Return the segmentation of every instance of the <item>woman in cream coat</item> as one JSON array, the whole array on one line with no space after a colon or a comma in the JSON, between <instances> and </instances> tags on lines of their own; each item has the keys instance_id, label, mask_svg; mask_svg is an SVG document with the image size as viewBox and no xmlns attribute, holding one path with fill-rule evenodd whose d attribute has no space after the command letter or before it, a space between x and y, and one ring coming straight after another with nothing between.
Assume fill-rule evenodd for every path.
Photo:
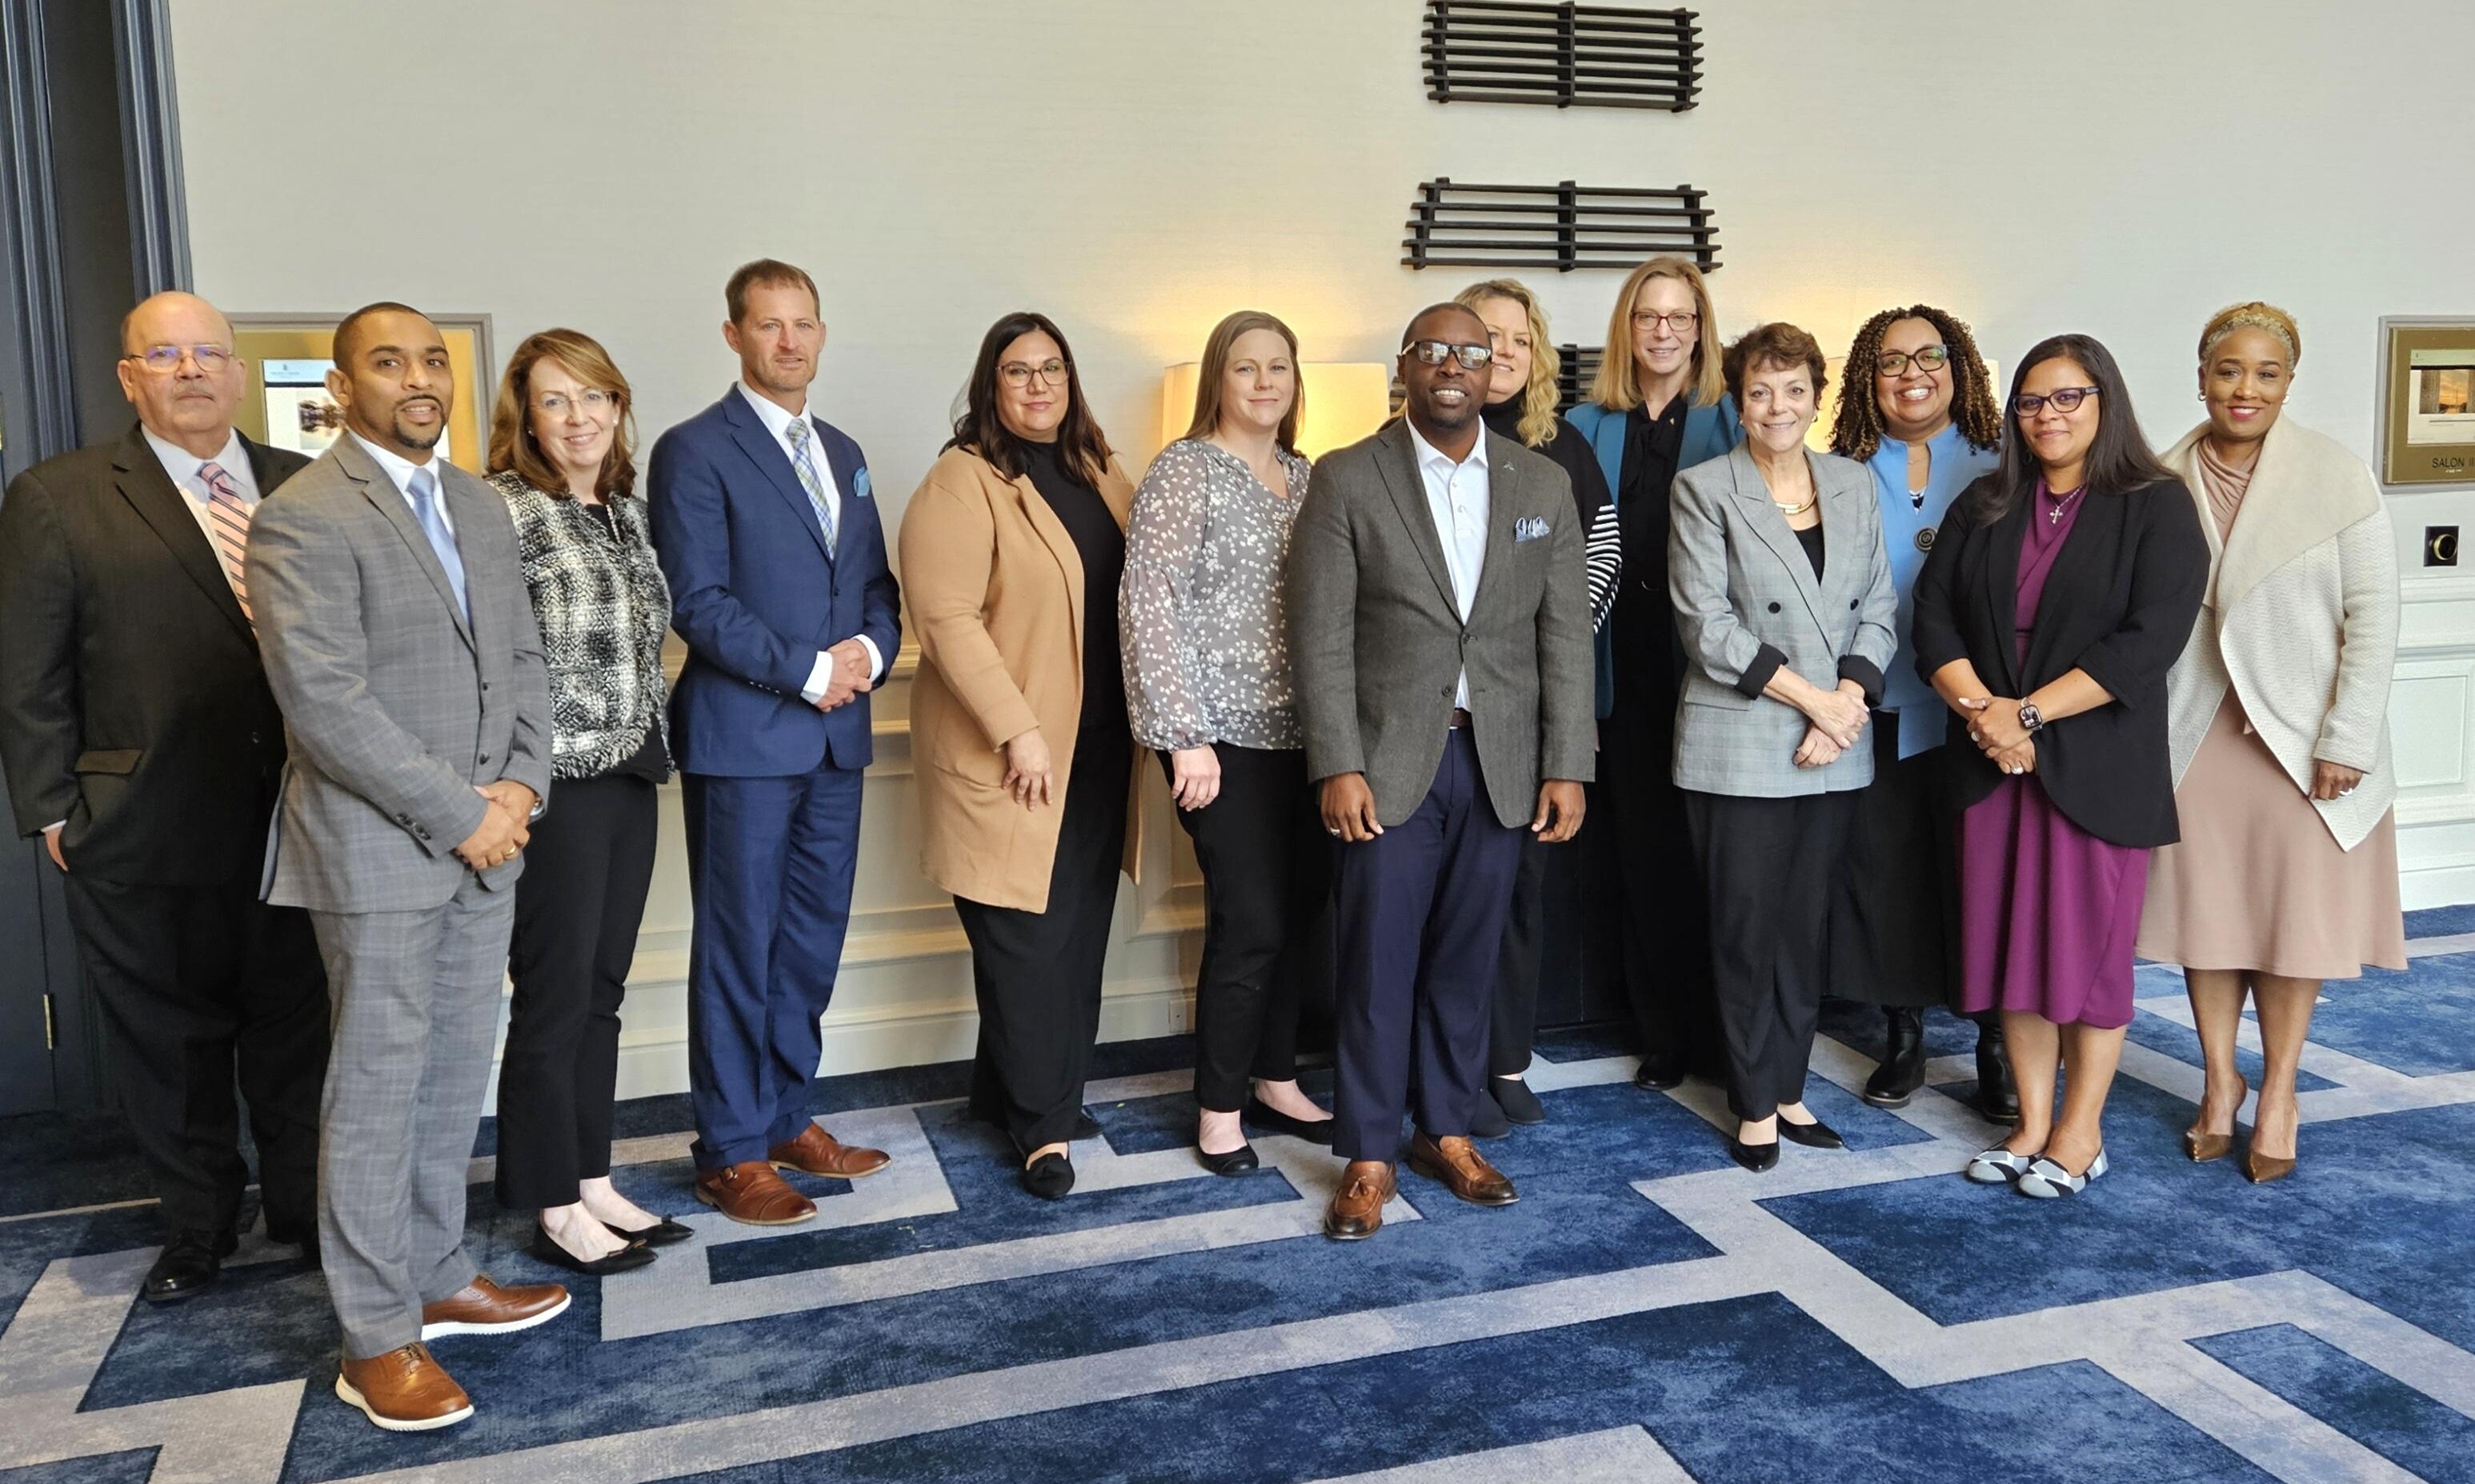
<instances>
[{"instance_id":1,"label":"woman in cream coat","mask_svg":"<svg viewBox=\"0 0 2475 1484\"><path fill-rule=\"evenodd\" d=\"M2207 1069L2205 1096L2184 1146L2195 1162L2225 1156L2247 1091L2236 1065L2237 1037L2247 990L2257 1010L2267 1065L2242 1172L2255 1183L2284 1178L2295 1165L2297 1063L2323 980L2358 978L2363 965L2405 968L2392 801L2396 791L2386 716L2400 620L2392 528L2368 469L2336 442L2279 417L2299 354L2299 334L2290 315L2251 302L2220 311L2202 331L2198 377L2209 418L2164 456L2188 481L2212 549L2207 601L2169 682L2170 744L2182 841L2156 852L2137 948L2140 957L2182 964Z\"/></svg>"},{"instance_id":2,"label":"woman in cream coat","mask_svg":"<svg viewBox=\"0 0 2475 1484\"><path fill-rule=\"evenodd\" d=\"M1095 1033L1117 873L1133 861L1133 754L1120 670L1118 598L1132 490L1087 408L1062 331L1042 315L1017 312L999 321L984 339L954 436L909 502L900 530L901 572L922 655L911 700L924 873L953 896L971 949L981 1030L970 1101L973 1114L1006 1129L1023 1161L1022 1182L1033 1194L1055 1200L1072 1188L1069 1141L1095 1134L1080 1106Z\"/></svg>"}]
</instances>

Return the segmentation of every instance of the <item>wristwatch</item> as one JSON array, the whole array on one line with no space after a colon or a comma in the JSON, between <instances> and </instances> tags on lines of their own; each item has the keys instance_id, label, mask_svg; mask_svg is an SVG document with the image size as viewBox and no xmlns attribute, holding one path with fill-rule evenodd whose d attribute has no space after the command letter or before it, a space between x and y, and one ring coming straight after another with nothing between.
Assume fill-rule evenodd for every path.
<instances>
[{"instance_id":1,"label":"wristwatch","mask_svg":"<svg viewBox=\"0 0 2475 1484\"><path fill-rule=\"evenodd\" d=\"M2045 719L2039 708L2031 702L2022 701L2018 708L2018 719L2026 732L2033 735L2039 732L2045 724Z\"/></svg>"}]
</instances>

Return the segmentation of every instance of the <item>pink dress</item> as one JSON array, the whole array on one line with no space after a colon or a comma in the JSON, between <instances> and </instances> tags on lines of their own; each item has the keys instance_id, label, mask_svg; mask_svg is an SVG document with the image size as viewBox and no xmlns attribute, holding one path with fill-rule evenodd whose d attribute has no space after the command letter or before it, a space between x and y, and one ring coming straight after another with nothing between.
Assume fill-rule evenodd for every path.
<instances>
[{"instance_id":1,"label":"pink dress","mask_svg":"<svg viewBox=\"0 0 2475 1484\"><path fill-rule=\"evenodd\" d=\"M2140 924L2150 852L2099 840L2064 816L2034 773L2002 779L1993 792L1962 813L1958 837L1961 911L1961 1010L1972 1013L1991 1010L2035 1013L2056 1024L2081 1023L2107 1030L2126 1026L2133 1015L2133 946ZM2024 665L2047 577L2078 517L2085 497L2056 500L2040 481L2022 541L2015 609L2019 662Z\"/></svg>"}]
</instances>

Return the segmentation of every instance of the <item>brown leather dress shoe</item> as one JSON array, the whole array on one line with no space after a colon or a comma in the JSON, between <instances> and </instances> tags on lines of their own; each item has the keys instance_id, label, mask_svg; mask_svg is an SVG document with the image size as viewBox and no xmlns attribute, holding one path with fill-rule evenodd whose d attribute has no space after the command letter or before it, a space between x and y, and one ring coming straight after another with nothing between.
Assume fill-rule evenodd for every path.
<instances>
[{"instance_id":1,"label":"brown leather dress shoe","mask_svg":"<svg viewBox=\"0 0 2475 1484\"><path fill-rule=\"evenodd\" d=\"M821 1178L857 1179L876 1172L890 1163L890 1156L879 1150L845 1146L813 1121L793 1140L771 1147L766 1159L776 1170L788 1169Z\"/></svg>"},{"instance_id":2,"label":"brown leather dress shoe","mask_svg":"<svg viewBox=\"0 0 2475 1484\"><path fill-rule=\"evenodd\" d=\"M736 1223L758 1226L788 1226L810 1220L817 1214L814 1203L785 1182L770 1162L758 1160L696 1173L695 1192L700 1203L714 1207Z\"/></svg>"},{"instance_id":3,"label":"brown leather dress shoe","mask_svg":"<svg viewBox=\"0 0 2475 1484\"><path fill-rule=\"evenodd\" d=\"M1341 1183L1325 1213L1322 1229L1329 1238L1343 1241L1360 1240L1372 1235L1381 1228L1383 1208L1395 1195L1396 1183L1391 1165L1379 1160L1352 1160L1345 1168Z\"/></svg>"},{"instance_id":4,"label":"brown leather dress shoe","mask_svg":"<svg viewBox=\"0 0 2475 1484\"><path fill-rule=\"evenodd\" d=\"M1448 1135L1438 1140L1421 1132L1410 1143L1408 1161L1414 1172L1445 1184L1460 1201L1496 1207L1512 1204L1520 1198L1511 1180L1493 1167L1477 1150L1468 1137Z\"/></svg>"},{"instance_id":5,"label":"brown leather dress shoe","mask_svg":"<svg viewBox=\"0 0 2475 1484\"><path fill-rule=\"evenodd\" d=\"M361 1410L371 1423L387 1431L425 1431L448 1426L473 1417L474 1410L468 1396L422 1344L412 1344L365 1360L344 1359L333 1388L339 1399Z\"/></svg>"},{"instance_id":6,"label":"brown leather dress shoe","mask_svg":"<svg viewBox=\"0 0 2475 1484\"><path fill-rule=\"evenodd\" d=\"M470 1284L448 1298L423 1305L423 1341L456 1335L510 1333L539 1326L565 1311L572 1302L567 1288L556 1283L502 1287L486 1275L477 1275Z\"/></svg>"}]
</instances>

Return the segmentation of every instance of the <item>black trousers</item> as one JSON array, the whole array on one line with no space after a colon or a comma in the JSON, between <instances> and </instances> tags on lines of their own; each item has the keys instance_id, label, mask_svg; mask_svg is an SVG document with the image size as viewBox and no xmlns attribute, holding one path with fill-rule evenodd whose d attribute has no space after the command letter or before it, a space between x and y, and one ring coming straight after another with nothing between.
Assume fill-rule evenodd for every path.
<instances>
[{"instance_id":1,"label":"black trousers","mask_svg":"<svg viewBox=\"0 0 2475 1484\"><path fill-rule=\"evenodd\" d=\"M1321 825L1317 791L1307 776L1303 749L1259 749L1215 743L1221 769L1220 792L1201 810L1176 812L1192 841L1204 882L1207 922L1196 989L1196 1096L1204 1109L1232 1113L1243 1107L1253 1079L1279 1082L1294 1080L1301 984L1282 960L1306 936L1331 893L1333 843Z\"/></svg>"},{"instance_id":2,"label":"black trousers","mask_svg":"<svg viewBox=\"0 0 2475 1484\"><path fill-rule=\"evenodd\" d=\"M1673 694L1656 697L1620 686L1615 711L1604 725L1599 788L1611 806L1621 887L1624 974L1645 1057L1680 1058L1684 1066L1699 1074L1715 1075L1726 1065L1715 1002L1709 900L1686 818L1683 793L1672 783Z\"/></svg>"},{"instance_id":3,"label":"black trousers","mask_svg":"<svg viewBox=\"0 0 2475 1484\"><path fill-rule=\"evenodd\" d=\"M1875 750L1875 782L1860 792L1844 864L1831 892L1826 957L1830 993L1836 997L1888 1007L1918 1009L1951 1004L1957 992L1958 888L1953 824L1937 789L1944 751L1934 747L1903 761L1898 757L1898 718L1895 713L1876 712L1869 728Z\"/></svg>"},{"instance_id":4,"label":"black trousers","mask_svg":"<svg viewBox=\"0 0 2475 1484\"><path fill-rule=\"evenodd\" d=\"M270 1235L295 1240L315 1232L319 1114L330 1041L330 1004L317 943L306 912L260 903L254 880L204 888L107 883L72 871L63 884L84 974L93 987L107 1025L121 1107L156 1186L167 1230L233 1230L249 1173L239 1148L238 1084L258 1154L261 1203Z\"/></svg>"},{"instance_id":5,"label":"black trousers","mask_svg":"<svg viewBox=\"0 0 2475 1484\"><path fill-rule=\"evenodd\" d=\"M576 1203L580 1180L608 1175L622 1003L656 857L657 786L642 775L607 774L555 783L553 806L533 828L516 890L510 956L513 1001L499 1086L496 1198L509 1209L535 1210Z\"/></svg>"},{"instance_id":6,"label":"black trousers","mask_svg":"<svg viewBox=\"0 0 2475 1484\"><path fill-rule=\"evenodd\" d=\"M1825 940L1830 890L1855 817L1857 793L1850 791L1788 798L1741 797L1684 791L1684 807L1708 890L1718 1012L1726 1045L1728 1107L1743 1121L1770 1117L1779 1106L1801 1101L1825 985Z\"/></svg>"},{"instance_id":7,"label":"black trousers","mask_svg":"<svg viewBox=\"0 0 2475 1484\"><path fill-rule=\"evenodd\" d=\"M1417 1129L1435 1137L1465 1135L1484 1080L1487 1020L1506 917L1525 828L1502 825L1486 793L1475 741L1466 728L1453 730L1430 790L1410 817L1372 839L1339 846L1336 890L1339 953L1334 1151L1344 1159L1394 1160L1405 1111L1414 1111Z\"/></svg>"},{"instance_id":8,"label":"black trousers","mask_svg":"<svg viewBox=\"0 0 2475 1484\"><path fill-rule=\"evenodd\" d=\"M969 1104L973 1115L1005 1128L1020 1154L1068 1140L1082 1107L1083 1088L1098 1029L1104 963L1124 842L1132 743L1122 726L1109 731L1088 726L1079 734L1065 794L1059 839L1045 910L1037 912L956 899L956 909L971 949L980 1029Z\"/></svg>"},{"instance_id":9,"label":"black trousers","mask_svg":"<svg viewBox=\"0 0 2475 1484\"><path fill-rule=\"evenodd\" d=\"M1526 829L1522 833L1519 862L1514 875L1491 1006L1488 1073L1496 1077L1520 1076L1531 1062L1544 958L1543 922L1549 848Z\"/></svg>"}]
</instances>

